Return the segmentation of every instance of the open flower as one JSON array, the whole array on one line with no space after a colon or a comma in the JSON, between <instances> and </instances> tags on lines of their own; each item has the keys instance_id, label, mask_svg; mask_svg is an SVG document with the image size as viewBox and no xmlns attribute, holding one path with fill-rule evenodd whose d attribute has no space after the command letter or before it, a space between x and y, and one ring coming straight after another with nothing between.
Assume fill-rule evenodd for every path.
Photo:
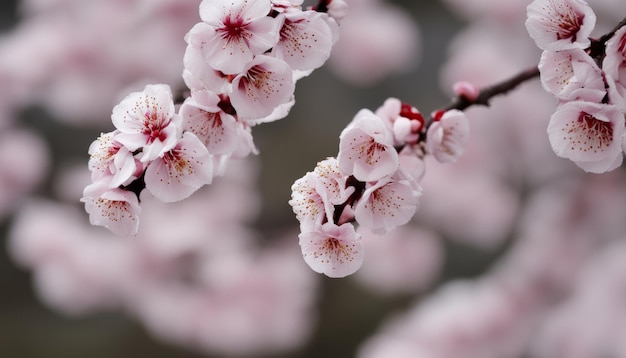
<instances>
[{"instance_id":1,"label":"open flower","mask_svg":"<svg viewBox=\"0 0 626 358\"><path fill-rule=\"evenodd\" d=\"M364 256L364 252L360 234L356 233L353 225L349 223L338 226L332 222L328 222L311 231L299 234L299 240L303 256L305 261L315 272L322 273L330 277L337 278L344 277L357 271L362 264Z\"/></svg>"},{"instance_id":2,"label":"open flower","mask_svg":"<svg viewBox=\"0 0 626 358\"><path fill-rule=\"evenodd\" d=\"M302 232L310 231L321 224L325 220L332 219L333 212L327 212L329 205L317 190L319 186L318 181L320 180L318 176L311 172L309 172L304 176L295 181L291 188L292 192L291 199L289 203L300 224L300 228Z\"/></svg>"},{"instance_id":3,"label":"open flower","mask_svg":"<svg viewBox=\"0 0 626 358\"><path fill-rule=\"evenodd\" d=\"M583 100L593 102L600 102L606 94L602 71L590 56L583 49L572 49L555 52L544 51L540 60L539 67L542 85L546 90L559 99L566 100Z\"/></svg>"},{"instance_id":4,"label":"open flower","mask_svg":"<svg viewBox=\"0 0 626 358\"><path fill-rule=\"evenodd\" d=\"M112 189L121 185L127 185L141 174L142 170L141 163L135 159L131 152L114 139L117 132L102 133L101 136L90 145L88 152L90 156L88 167L91 172L91 177L92 181L106 181Z\"/></svg>"},{"instance_id":5,"label":"open flower","mask_svg":"<svg viewBox=\"0 0 626 358\"><path fill-rule=\"evenodd\" d=\"M626 112L626 27L622 27L616 32L612 38L607 41L606 46L606 55L603 60L602 66L607 76L613 81L609 81L609 85L611 86L612 94L610 99L612 103L620 105L622 110Z\"/></svg>"},{"instance_id":6,"label":"open flower","mask_svg":"<svg viewBox=\"0 0 626 358\"><path fill-rule=\"evenodd\" d=\"M352 175L357 179L364 182L375 181L393 174L398 169L398 155L393 145L393 134L385 125L382 119L369 110L364 109L359 111L353 120L342 132L340 136L340 147L337 159L341 170L347 175Z\"/></svg>"},{"instance_id":7,"label":"open flower","mask_svg":"<svg viewBox=\"0 0 626 358\"><path fill-rule=\"evenodd\" d=\"M292 75L293 71L284 61L265 55L258 56L245 67L242 73L235 78L232 83L233 89L231 96L231 102L239 117L246 120L251 119L258 119L266 117L272 114L277 107L290 102L294 94L295 86Z\"/></svg>"},{"instance_id":8,"label":"open flower","mask_svg":"<svg viewBox=\"0 0 626 358\"><path fill-rule=\"evenodd\" d=\"M538 47L543 50L554 51L577 48L584 48L588 47L590 43L589 36L595 26L596 20L595 14L589 5L585 2L581 0L535 0L528 6L527 11L528 17L526 23L526 28Z\"/></svg>"},{"instance_id":9,"label":"open flower","mask_svg":"<svg viewBox=\"0 0 626 358\"><path fill-rule=\"evenodd\" d=\"M280 19L269 17L272 5L269 0L203 0L200 5L200 16L203 21L192 28L188 35L188 42L201 48L204 56L211 67L227 74L237 74L256 56L272 48L278 40L278 34L281 24Z\"/></svg>"},{"instance_id":10,"label":"open flower","mask_svg":"<svg viewBox=\"0 0 626 358\"><path fill-rule=\"evenodd\" d=\"M165 202L172 202L179 201L188 197L194 192L204 185L212 183L213 173L213 161L206 148L194 134L190 132L185 132L180 140L174 148L166 153L161 157L150 163L145 172L145 180L146 188L158 199Z\"/></svg>"},{"instance_id":11,"label":"open flower","mask_svg":"<svg viewBox=\"0 0 626 358\"><path fill-rule=\"evenodd\" d=\"M233 115L225 112L221 107L228 107L221 104L224 103L219 96L207 90L193 91L191 97L186 98L179 111L183 121L183 130L192 132L205 144L209 152L214 155L229 154L233 152L237 147L239 125Z\"/></svg>"},{"instance_id":12,"label":"open flower","mask_svg":"<svg viewBox=\"0 0 626 358\"><path fill-rule=\"evenodd\" d=\"M550 119L547 131L551 145L557 156L572 160L580 167L588 172L599 173L612 170L621 165L623 159L622 150L622 138L624 130L624 116L615 105L578 101L573 101L560 105Z\"/></svg>"},{"instance_id":13,"label":"open flower","mask_svg":"<svg viewBox=\"0 0 626 358\"><path fill-rule=\"evenodd\" d=\"M87 186L84 190L83 197L80 201L85 203L85 208L89 216L90 223L93 225L103 226L116 234L126 236L135 236L138 230L140 209L138 198L135 193L125 190L117 188L110 188L105 182L96 182Z\"/></svg>"},{"instance_id":14,"label":"open flower","mask_svg":"<svg viewBox=\"0 0 626 358\"><path fill-rule=\"evenodd\" d=\"M462 155L469 141L469 122L464 112L459 110L449 110L444 113L440 119L435 121L428 129L426 147L429 153L433 155L439 162L454 162Z\"/></svg>"},{"instance_id":15,"label":"open flower","mask_svg":"<svg viewBox=\"0 0 626 358\"><path fill-rule=\"evenodd\" d=\"M134 92L129 95L113 109L112 118L113 123L120 132L115 135L115 139L131 151L141 150L140 159L144 164L161 156L175 146L181 129L180 117L176 114L171 91L168 85L161 84L156 85L147 85L142 92Z\"/></svg>"},{"instance_id":16,"label":"open flower","mask_svg":"<svg viewBox=\"0 0 626 358\"><path fill-rule=\"evenodd\" d=\"M329 19L327 14L320 13L315 11L294 11L284 13L285 20L280 31L280 35L279 40L272 50L271 54L276 57L286 62L292 69L304 71L315 69L323 65L330 55L332 47L338 38L338 27L335 21Z\"/></svg>"},{"instance_id":17,"label":"open flower","mask_svg":"<svg viewBox=\"0 0 626 358\"><path fill-rule=\"evenodd\" d=\"M392 230L398 226L403 225L409 222L415 213L418 207L418 200L421 194L421 190L415 190L411 182L407 180L380 180L366 189L362 197L358 202L355 209L355 218L359 224L370 229L373 233L381 234Z\"/></svg>"}]
</instances>

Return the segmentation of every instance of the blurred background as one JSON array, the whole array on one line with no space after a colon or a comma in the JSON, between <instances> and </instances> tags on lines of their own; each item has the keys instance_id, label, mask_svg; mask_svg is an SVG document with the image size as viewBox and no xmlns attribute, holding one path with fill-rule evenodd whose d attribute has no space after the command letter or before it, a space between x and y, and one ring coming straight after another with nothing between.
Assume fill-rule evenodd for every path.
<instances>
[{"instance_id":1,"label":"blurred background","mask_svg":"<svg viewBox=\"0 0 626 358\"><path fill-rule=\"evenodd\" d=\"M351 14L342 21L340 39L328 64L297 83L295 105L286 119L252 128L259 156L232 165L233 170L187 203L146 209L145 228L138 238L118 238L90 225L78 199L87 180L87 148L100 133L111 131L110 111L121 98L149 83L165 83L180 89L185 34L198 20L198 0L90 0L8 0L0 3L0 238L0 357L307 357L574 357L566 354L580 334L604 339L588 339L580 357L598 357L602 346L608 357L626 357L626 326L611 326L601 319L579 332L567 332L564 327L589 313L579 294L596 275L617 278L606 285L624 287L624 264L604 267L598 263L625 260L605 258L605 252L624 253L624 193L621 169L603 176L587 176L572 164L553 156L544 129L556 103L544 93L535 79L503 99L497 98L492 109L472 109L472 143L461 162L446 166L427 161L423 200L414 221L392 238L369 238L364 266L356 276L332 280L312 272L304 265L297 243L297 223L288 204L291 184L323 159L337 154L339 133L361 107L375 110L389 97L397 97L428 114L450 102L452 83L464 79L484 87L537 64L540 54L524 31L526 1L435 1L349 0ZM620 19L618 0L592 1L599 16L598 34ZM624 301L611 307L613 315L626 313Z\"/></svg>"}]
</instances>

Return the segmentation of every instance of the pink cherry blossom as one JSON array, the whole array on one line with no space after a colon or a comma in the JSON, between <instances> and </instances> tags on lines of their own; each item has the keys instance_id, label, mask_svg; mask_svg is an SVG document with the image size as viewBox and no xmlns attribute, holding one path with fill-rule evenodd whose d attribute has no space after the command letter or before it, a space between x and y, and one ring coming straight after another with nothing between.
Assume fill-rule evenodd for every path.
<instances>
[{"instance_id":1,"label":"pink cherry blossom","mask_svg":"<svg viewBox=\"0 0 626 358\"><path fill-rule=\"evenodd\" d=\"M361 109L352 121L342 132L340 136L340 147L337 159L343 174L352 175L360 181L375 181L391 175L398 169L398 155L393 145L393 136L391 132L385 125L382 119L369 110Z\"/></svg>"},{"instance_id":2,"label":"pink cherry blossom","mask_svg":"<svg viewBox=\"0 0 626 358\"><path fill-rule=\"evenodd\" d=\"M343 174L339 168L337 158L331 157L319 162L318 162L313 172L317 176L316 189L324 201L327 213L333 213L334 209L334 205L340 204L346 201L351 194L355 191L355 187L347 185L347 177Z\"/></svg>"},{"instance_id":3,"label":"pink cherry blossom","mask_svg":"<svg viewBox=\"0 0 626 358\"><path fill-rule=\"evenodd\" d=\"M353 225L349 223L338 226L332 222L328 222L309 232L304 232L299 235L299 240L305 262L316 272L325 274L329 277L336 278L344 277L352 274L357 271L363 262L364 252L360 234L356 233Z\"/></svg>"},{"instance_id":4,"label":"pink cherry blossom","mask_svg":"<svg viewBox=\"0 0 626 358\"><path fill-rule=\"evenodd\" d=\"M429 153L433 155L439 162L454 162L461 156L469 142L469 122L464 112L457 110L449 110L444 113L441 118L433 123L428 129L426 147Z\"/></svg>"},{"instance_id":5,"label":"pink cherry blossom","mask_svg":"<svg viewBox=\"0 0 626 358\"><path fill-rule=\"evenodd\" d=\"M550 119L548 127L548 136L553 149L557 156L570 159L585 171L597 173L605 172L614 169L622 163L622 138L624 130L624 116L615 105L578 101L573 101L560 105Z\"/></svg>"},{"instance_id":6,"label":"pink cherry blossom","mask_svg":"<svg viewBox=\"0 0 626 358\"><path fill-rule=\"evenodd\" d=\"M104 133L90 145L88 152L90 155L88 166L92 174L91 176L93 181L106 180L112 189L121 185L127 185L133 180L138 178L143 170L140 162L136 160L130 151L114 139L117 131Z\"/></svg>"},{"instance_id":7,"label":"pink cherry blossom","mask_svg":"<svg viewBox=\"0 0 626 358\"><path fill-rule=\"evenodd\" d=\"M212 93L206 90L201 91L194 91L191 96L186 99L179 111L183 121L183 130L192 132L205 144L209 152L214 155L227 154L234 152L237 147L238 133L239 124L233 115L225 112L219 105L228 109L228 103L221 100L219 96Z\"/></svg>"},{"instance_id":8,"label":"pink cherry blossom","mask_svg":"<svg viewBox=\"0 0 626 358\"><path fill-rule=\"evenodd\" d=\"M112 119L113 123L119 131L114 139L132 151L141 149L140 160L145 163L158 158L175 146L181 129L181 118L176 114L171 91L168 85L160 84L156 85L147 85L142 92L132 92L113 109Z\"/></svg>"},{"instance_id":9,"label":"pink cherry blossom","mask_svg":"<svg viewBox=\"0 0 626 358\"><path fill-rule=\"evenodd\" d=\"M135 193L117 188L110 188L106 183L100 182L96 182L87 186L84 190L83 197L80 201L85 203L85 209L89 215L89 220L92 225L103 226L116 234L126 236L133 236L137 234L139 222L139 215L141 210L138 199Z\"/></svg>"},{"instance_id":10,"label":"pink cherry blossom","mask_svg":"<svg viewBox=\"0 0 626 358\"><path fill-rule=\"evenodd\" d=\"M332 47L338 37L338 27L335 21L329 19L327 14L320 13L315 11L295 11L284 13L285 20L280 31L280 39L276 45L272 49L271 55L283 60L293 69L304 71L316 69L324 64L330 55Z\"/></svg>"},{"instance_id":11,"label":"pink cherry blossom","mask_svg":"<svg viewBox=\"0 0 626 358\"><path fill-rule=\"evenodd\" d=\"M279 18L268 17L272 6L270 0L203 0L200 5L200 16L203 21L190 31L190 42L199 44L206 59L213 68L228 74L236 74L242 71L248 62L252 61L254 57L272 48L278 40L278 32L282 24Z\"/></svg>"},{"instance_id":12,"label":"pink cherry blossom","mask_svg":"<svg viewBox=\"0 0 626 358\"><path fill-rule=\"evenodd\" d=\"M390 231L399 226L408 223L414 215L418 207L418 200L421 194L421 190L415 190L408 180L380 180L366 189L361 199L357 202L355 210L355 218L359 224L368 228L378 235Z\"/></svg>"},{"instance_id":13,"label":"pink cherry blossom","mask_svg":"<svg viewBox=\"0 0 626 358\"><path fill-rule=\"evenodd\" d=\"M555 52L544 51L539 64L542 85L545 89L556 97L563 100L583 100L593 102L600 102L606 94L605 85L602 72L593 59L582 49L572 49Z\"/></svg>"},{"instance_id":14,"label":"pink cherry blossom","mask_svg":"<svg viewBox=\"0 0 626 358\"><path fill-rule=\"evenodd\" d=\"M610 99L612 103L620 105L622 110L626 112L626 27L623 27L615 32L614 36L606 42L606 54L602 62L602 66L608 77L614 81L608 83L614 89L613 94Z\"/></svg>"},{"instance_id":15,"label":"pink cherry blossom","mask_svg":"<svg viewBox=\"0 0 626 358\"><path fill-rule=\"evenodd\" d=\"M556 51L575 48L584 48L588 47L590 43L589 36L594 28L596 22L596 18L595 14L589 5L583 0L535 0L527 7L527 15L526 28L538 47L543 50Z\"/></svg>"},{"instance_id":16,"label":"pink cherry blossom","mask_svg":"<svg viewBox=\"0 0 626 358\"><path fill-rule=\"evenodd\" d=\"M194 134L190 132L185 132L174 148L166 153L161 157L150 163L145 172L145 178L146 188L158 199L165 202L172 202L179 201L188 197L202 186L211 183L213 176L213 164L212 159L206 148Z\"/></svg>"},{"instance_id":17,"label":"pink cherry blossom","mask_svg":"<svg viewBox=\"0 0 626 358\"><path fill-rule=\"evenodd\" d=\"M380 117L393 132L395 146L401 146L407 144L415 144L420 136L420 132L424 125L424 118L417 108L403 102L396 98L391 97L386 100L383 105L376 110L376 115Z\"/></svg>"},{"instance_id":18,"label":"pink cherry blossom","mask_svg":"<svg viewBox=\"0 0 626 358\"><path fill-rule=\"evenodd\" d=\"M231 102L236 111L238 116L243 119L259 119L270 115L279 105L287 103L291 101L295 90L295 85L292 74L292 69L284 61L265 55L260 55L246 65L242 73L235 78L232 83L233 89L231 96Z\"/></svg>"},{"instance_id":19,"label":"pink cherry blossom","mask_svg":"<svg viewBox=\"0 0 626 358\"><path fill-rule=\"evenodd\" d=\"M330 203L326 202L325 199L316 189L321 185L318 184L319 178L316 174L309 172L305 176L295 181L291 188L292 192L291 198L289 202L296 217L300 223L300 228L302 232L312 231L323 223L324 219L332 221L333 212L327 212L330 207Z\"/></svg>"},{"instance_id":20,"label":"pink cherry blossom","mask_svg":"<svg viewBox=\"0 0 626 358\"><path fill-rule=\"evenodd\" d=\"M203 55L201 49L190 44L186 49L183 59L184 69L183 74L183 78L187 87L193 91L196 90L207 90L216 93L230 92L230 84L226 76L221 72L210 67ZM185 38L189 41L189 35Z\"/></svg>"}]
</instances>

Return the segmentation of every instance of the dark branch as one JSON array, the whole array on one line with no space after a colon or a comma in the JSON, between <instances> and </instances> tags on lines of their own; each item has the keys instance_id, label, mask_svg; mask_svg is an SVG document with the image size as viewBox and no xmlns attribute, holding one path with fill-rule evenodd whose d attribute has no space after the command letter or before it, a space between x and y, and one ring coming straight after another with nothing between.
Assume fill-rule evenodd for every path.
<instances>
[{"instance_id":1,"label":"dark branch","mask_svg":"<svg viewBox=\"0 0 626 358\"><path fill-rule=\"evenodd\" d=\"M479 95L475 100L470 100L464 96L459 96L450 104L443 109L446 111L453 109L464 110L473 105L478 105L489 106L490 102L493 97L507 93L515 88L524 82L539 76L539 71L537 67L533 67L523 71L507 80L485 88L480 90Z\"/></svg>"}]
</instances>

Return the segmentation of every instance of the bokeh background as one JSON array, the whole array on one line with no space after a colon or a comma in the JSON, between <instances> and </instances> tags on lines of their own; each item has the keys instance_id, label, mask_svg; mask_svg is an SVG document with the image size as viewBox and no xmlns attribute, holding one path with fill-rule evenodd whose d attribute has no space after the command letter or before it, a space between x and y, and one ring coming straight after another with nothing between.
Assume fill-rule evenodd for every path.
<instances>
[{"instance_id":1,"label":"bokeh background","mask_svg":"<svg viewBox=\"0 0 626 358\"><path fill-rule=\"evenodd\" d=\"M0 46L0 87L16 100L3 107L2 131L25 129L42 139L47 165L25 190L21 182L0 186L0 201L9 198L0 221L0 324L0 357L20 358L81 357L222 357L230 354L162 340L125 309L106 308L73 315L43 302L34 282L33 268L11 256L10 236L21 207L35 197L59 201L58 187L75 185L62 182L67 168L87 166L89 144L102 132L110 132L109 109L140 82L163 81L175 87L181 85L176 59L181 58L185 45L181 35L198 20L189 12L200 0L185 0L184 5L163 6L171 34L154 25L159 18L147 17L136 27L126 25L130 14L111 14L111 21L92 21L94 14L82 9L51 25L50 32L69 24L68 40L79 32L85 56L99 55L90 46L119 50L122 57L88 57L103 73L74 71L76 64L42 65L62 58L63 37L37 39L33 33L45 36L46 31L35 27L30 35L18 34L21 25L71 4L71 0L23 1L4 0L0 5L0 27L4 34ZM548 267L547 261L564 269L584 265L584 255L562 256L560 248L569 246L566 241L549 247L558 257L541 256L542 244L524 246L524 228L543 214L528 220L531 203L541 188L565 187L564 194L539 206L546 208L560 201L567 212L588 205L604 222L579 214L577 221L588 223L587 234L603 244L583 246L590 253L626 233L620 224L610 231L597 228L621 222L619 204L609 210L594 202L582 204L565 200L591 180L572 164L554 157L545 138L545 126L554 104L534 81L511 94L512 101L473 112L473 147L465 160L449 171L434 168L424 181L425 197L412 225L434 234L436 245L423 247L430 255L413 259L432 263L415 272L415 288L385 289L373 282L389 280L389 277L331 279L311 273L315 288L309 334L304 343L279 352L248 352L251 357L353 357L361 352L364 342L381 330L385 323L419 304L451 282L482 280L514 260L522 278L529 266ZM360 108L376 109L389 97L398 97L426 113L444 106L451 100L451 83L464 78L485 86L536 64L540 54L525 33L523 25L525 1L384 1L378 1L398 12L389 16L397 26L377 23L384 12L361 18L338 43L338 57L297 84L296 103L288 118L253 128L254 140L261 153L256 159L259 176L251 180L262 205L249 226L255 230L258 245L271 245L275 237L293 236L288 244L297 249L297 223L288 204L291 184L323 159L337 154L339 133ZM560 272L541 290L545 295L528 316L537 317L569 296L576 279ZM515 348L466 357L530 357L530 336L525 328ZM598 32L619 20L620 1L596 1L603 19ZM593 188L619 187L621 172ZM120 48L105 42L111 32L119 36ZM509 253L521 242L528 252L516 256ZM16 60L6 53L15 47L26 53ZM354 8L364 7L375 0L350 0ZM31 74L13 76L7 64ZM371 59L370 68L357 66L359 59ZM142 56L161 59L144 66ZM36 80L42 68L48 68L45 80ZM561 221L554 226L578 229L568 222ZM372 255L365 258L382 262L384 255ZM619 191L607 196L620 199L624 193ZM29 41L41 41L29 52ZM18 84L25 79L33 80L22 88ZM493 346L498 338L479 344ZM547 268L543 275L552 277L553 270ZM5 150L19 158L22 152ZM519 317L520 326L528 327L528 323ZM568 236L554 229L553 236ZM377 33L384 33L383 40L375 38ZM8 142L9 135L3 135L0 141ZM395 357L391 352L379 357ZM424 357L449 357L443 354Z\"/></svg>"}]
</instances>

